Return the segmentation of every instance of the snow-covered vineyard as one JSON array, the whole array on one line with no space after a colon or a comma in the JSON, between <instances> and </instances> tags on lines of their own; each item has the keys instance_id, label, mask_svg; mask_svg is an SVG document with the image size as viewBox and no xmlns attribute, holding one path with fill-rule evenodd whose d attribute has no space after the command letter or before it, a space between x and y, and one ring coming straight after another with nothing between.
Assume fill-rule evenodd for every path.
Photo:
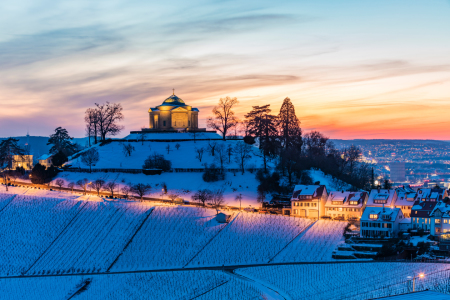
<instances>
[{"instance_id":1,"label":"snow-covered vineyard","mask_svg":"<svg viewBox=\"0 0 450 300\"><path fill-rule=\"evenodd\" d=\"M326 220L314 221L309 219L233 211L229 223L218 223L215 210L185 206L162 206L130 201L108 201L98 197L72 196L68 199L10 194L0 194L0 277L0 293L3 299L34 299L37 295L46 299L118 299L138 297L144 299L364 299L381 295L398 294L407 290L406 276L424 272L427 278L417 283L419 289L442 287L450 275L447 264L395 263L336 263L331 256L337 245L343 242L342 234L346 223ZM269 265L276 263L290 263L313 262L301 265ZM217 270L201 270L213 266ZM252 266L252 264L267 264L267 266Z\"/></svg>"}]
</instances>

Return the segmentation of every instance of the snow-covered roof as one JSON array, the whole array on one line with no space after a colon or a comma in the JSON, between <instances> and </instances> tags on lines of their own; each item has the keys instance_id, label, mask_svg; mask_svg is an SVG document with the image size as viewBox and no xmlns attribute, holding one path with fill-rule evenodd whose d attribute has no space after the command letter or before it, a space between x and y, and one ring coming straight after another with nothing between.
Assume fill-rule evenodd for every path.
<instances>
[{"instance_id":1,"label":"snow-covered roof","mask_svg":"<svg viewBox=\"0 0 450 300\"><path fill-rule=\"evenodd\" d=\"M438 189L424 188L422 189L418 189L416 196L416 200L420 200L424 201L427 199L435 199L435 201L437 201L441 199L445 196L446 192L444 189Z\"/></svg>"},{"instance_id":2,"label":"snow-covered roof","mask_svg":"<svg viewBox=\"0 0 450 300\"><path fill-rule=\"evenodd\" d=\"M397 198L395 204L395 205L400 206L413 206L415 199L416 195L416 191L414 191L411 187L407 186L403 187L400 187L396 189L397 194Z\"/></svg>"},{"instance_id":3,"label":"snow-covered roof","mask_svg":"<svg viewBox=\"0 0 450 300\"><path fill-rule=\"evenodd\" d=\"M411 223L411 218L405 218L401 220L400 223L407 223L407 224Z\"/></svg>"},{"instance_id":4,"label":"snow-covered roof","mask_svg":"<svg viewBox=\"0 0 450 300\"><path fill-rule=\"evenodd\" d=\"M442 216L443 217L450 217L450 203L446 203L443 201L439 201L435 206L431 213L430 212L430 216L434 216L434 215L437 209L443 213Z\"/></svg>"},{"instance_id":5,"label":"snow-covered roof","mask_svg":"<svg viewBox=\"0 0 450 300\"><path fill-rule=\"evenodd\" d=\"M378 192L378 189L373 189L370 194L367 202L367 206L379 207L386 206L391 206L393 203L394 198L396 198L396 191L393 189L380 189Z\"/></svg>"},{"instance_id":6,"label":"snow-covered roof","mask_svg":"<svg viewBox=\"0 0 450 300\"><path fill-rule=\"evenodd\" d=\"M401 214L401 210L399 208L379 207L367 207L364 211L362 217L361 216L361 221L395 221L399 213ZM375 214L378 215L378 219L371 219L370 216Z\"/></svg>"},{"instance_id":7,"label":"snow-covered roof","mask_svg":"<svg viewBox=\"0 0 450 300\"><path fill-rule=\"evenodd\" d=\"M294 189L294 190L292 198L295 199L299 199L299 197L303 196L320 197L324 194L323 193L326 189L324 185L296 185Z\"/></svg>"},{"instance_id":8,"label":"snow-covered roof","mask_svg":"<svg viewBox=\"0 0 450 300\"><path fill-rule=\"evenodd\" d=\"M41 156L37 159L42 160L46 160L52 156L52 154L45 154Z\"/></svg>"},{"instance_id":9,"label":"snow-covered roof","mask_svg":"<svg viewBox=\"0 0 450 300\"><path fill-rule=\"evenodd\" d=\"M362 207L364 201L367 196L367 192L360 192L338 191L331 191L328 196L327 201L325 206L328 206L333 207L345 205L345 206L349 206L351 201L358 201L358 205L351 205L351 207ZM337 204L333 204L333 202L335 202L338 201L342 203Z\"/></svg>"}]
</instances>

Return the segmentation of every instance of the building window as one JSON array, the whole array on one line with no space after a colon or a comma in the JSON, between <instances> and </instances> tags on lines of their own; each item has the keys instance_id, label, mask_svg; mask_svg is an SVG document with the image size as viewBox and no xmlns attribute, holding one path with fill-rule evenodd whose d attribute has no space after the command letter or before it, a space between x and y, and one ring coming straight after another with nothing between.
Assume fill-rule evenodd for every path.
<instances>
[{"instance_id":1,"label":"building window","mask_svg":"<svg viewBox=\"0 0 450 300\"><path fill-rule=\"evenodd\" d=\"M376 214L370 214L369 218L370 216L370 219L377 219L378 217L378 215Z\"/></svg>"},{"instance_id":2,"label":"building window","mask_svg":"<svg viewBox=\"0 0 450 300\"><path fill-rule=\"evenodd\" d=\"M294 209L294 214L297 214L297 209Z\"/></svg>"},{"instance_id":3,"label":"building window","mask_svg":"<svg viewBox=\"0 0 450 300\"><path fill-rule=\"evenodd\" d=\"M163 121L163 126L166 126L166 121Z\"/></svg>"},{"instance_id":4,"label":"building window","mask_svg":"<svg viewBox=\"0 0 450 300\"><path fill-rule=\"evenodd\" d=\"M358 205L358 201L350 201L350 205Z\"/></svg>"},{"instance_id":5,"label":"building window","mask_svg":"<svg viewBox=\"0 0 450 300\"><path fill-rule=\"evenodd\" d=\"M448 219L444 219L444 224L447 224L448 223Z\"/></svg>"},{"instance_id":6,"label":"building window","mask_svg":"<svg viewBox=\"0 0 450 300\"><path fill-rule=\"evenodd\" d=\"M440 223L440 219L435 219L435 223L439 224Z\"/></svg>"}]
</instances>

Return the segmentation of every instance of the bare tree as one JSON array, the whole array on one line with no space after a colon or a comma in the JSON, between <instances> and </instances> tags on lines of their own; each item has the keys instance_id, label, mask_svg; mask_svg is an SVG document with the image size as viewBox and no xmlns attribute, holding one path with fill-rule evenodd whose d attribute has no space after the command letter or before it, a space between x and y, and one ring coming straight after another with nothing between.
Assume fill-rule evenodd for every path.
<instances>
[{"instance_id":1,"label":"bare tree","mask_svg":"<svg viewBox=\"0 0 450 300\"><path fill-rule=\"evenodd\" d=\"M65 182L64 181L64 180L60 178L55 180L55 184L58 186L60 191L61 191L62 187L63 187Z\"/></svg>"},{"instance_id":2,"label":"bare tree","mask_svg":"<svg viewBox=\"0 0 450 300\"><path fill-rule=\"evenodd\" d=\"M83 189L83 192L85 196L86 194L87 189L89 182L90 181L86 178L82 179L81 179L76 182L76 183L79 187Z\"/></svg>"},{"instance_id":3,"label":"bare tree","mask_svg":"<svg viewBox=\"0 0 450 300\"><path fill-rule=\"evenodd\" d=\"M180 145L178 142L175 146L175 147L178 151L180 147Z\"/></svg>"},{"instance_id":4,"label":"bare tree","mask_svg":"<svg viewBox=\"0 0 450 300\"><path fill-rule=\"evenodd\" d=\"M95 145L97 143L98 133L98 114L97 110L92 108L88 108L85 113L86 133L88 135L89 141L89 146L91 146L91 137L94 137L94 141Z\"/></svg>"},{"instance_id":5,"label":"bare tree","mask_svg":"<svg viewBox=\"0 0 450 300\"><path fill-rule=\"evenodd\" d=\"M252 151L251 146L243 142L238 142L235 146L234 148L235 160L240 166L242 173L243 175L245 171L245 166L248 160L251 156Z\"/></svg>"},{"instance_id":6,"label":"bare tree","mask_svg":"<svg viewBox=\"0 0 450 300\"><path fill-rule=\"evenodd\" d=\"M218 105L214 107L212 111L214 116L208 117L207 122L207 126L222 133L223 140L225 140L228 130L236 126L237 119L232 109L238 102L237 98L231 98L227 96L226 98L220 98Z\"/></svg>"},{"instance_id":7,"label":"bare tree","mask_svg":"<svg viewBox=\"0 0 450 300\"><path fill-rule=\"evenodd\" d=\"M13 179L13 183L15 184L17 179L19 176L20 175L19 172L15 171L10 171L9 174L10 178Z\"/></svg>"},{"instance_id":8,"label":"bare tree","mask_svg":"<svg viewBox=\"0 0 450 300\"><path fill-rule=\"evenodd\" d=\"M170 144L167 144L166 148L167 152L167 154L169 154L171 150L170 147L171 149Z\"/></svg>"},{"instance_id":9,"label":"bare tree","mask_svg":"<svg viewBox=\"0 0 450 300\"><path fill-rule=\"evenodd\" d=\"M231 163L231 158L233 154L234 153L233 148L231 144L228 144L226 151L228 158L228 163Z\"/></svg>"},{"instance_id":10,"label":"bare tree","mask_svg":"<svg viewBox=\"0 0 450 300\"><path fill-rule=\"evenodd\" d=\"M71 189L71 193L73 193L73 191L75 184L74 182L70 182L69 184L68 182L68 188Z\"/></svg>"},{"instance_id":11,"label":"bare tree","mask_svg":"<svg viewBox=\"0 0 450 300\"><path fill-rule=\"evenodd\" d=\"M105 190L110 192L112 199L114 196L114 191L118 186L118 184L114 181L110 182L107 182L104 187L104 191Z\"/></svg>"},{"instance_id":12,"label":"bare tree","mask_svg":"<svg viewBox=\"0 0 450 300\"><path fill-rule=\"evenodd\" d=\"M217 160L220 164L222 172L224 168L224 164L226 163L227 154L227 150L224 144L222 143L221 143L216 146L216 151L215 160Z\"/></svg>"},{"instance_id":13,"label":"bare tree","mask_svg":"<svg viewBox=\"0 0 450 300\"><path fill-rule=\"evenodd\" d=\"M98 149L92 148L83 153L81 156L81 161L90 168L90 174L92 171L92 166L95 166L99 159L100 158L97 150Z\"/></svg>"},{"instance_id":14,"label":"bare tree","mask_svg":"<svg viewBox=\"0 0 450 300\"><path fill-rule=\"evenodd\" d=\"M2 179L4 184L5 184L6 191L8 191L8 185L9 177L8 173L4 170L1 174Z\"/></svg>"},{"instance_id":15,"label":"bare tree","mask_svg":"<svg viewBox=\"0 0 450 300\"><path fill-rule=\"evenodd\" d=\"M128 198L129 194L131 191L131 190L130 186L125 186L124 187L123 186L121 190L122 194L126 197L124 198Z\"/></svg>"},{"instance_id":16,"label":"bare tree","mask_svg":"<svg viewBox=\"0 0 450 300\"><path fill-rule=\"evenodd\" d=\"M113 103L105 102L107 103L102 105L95 103L98 116L98 128L100 136L102 141L106 140L106 136L114 136L118 134L123 128L123 126L121 126L117 123L125 118L122 113L123 108L120 103Z\"/></svg>"},{"instance_id":17,"label":"bare tree","mask_svg":"<svg viewBox=\"0 0 450 300\"><path fill-rule=\"evenodd\" d=\"M212 193L210 190L206 189L200 189L202 190L198 190L192 197L193 200L202 203L203 206L205 206L206 201L210 200L212 197Z\"/></svg>"},{"instance_id":18,"label":"bare tree","mask_svg":"<svg viewBox=\"0 0 450 300\"><path fill-rule=\"evenodd\" d=\"M203 155L204 151L204 148L202 147L198 148L195 148L196 154L197 152L196 158L199 159L200 163L202 160Z\"/></svg>"},{"instance_id":19,"label":"bare tree","mask_svg":"<svg viewBox=\"0 0 450 300\"><path fill-rule=\"evenodd\" d=\"M216 214L218 214L221 206L222 206L226 203L225 202L223 195L224 190L222 189L218 189L211 194L211 198L210 201L212 205L213 208L216 209Z\"/></svg>"},{"instance_id":20,"label":"bare tree","mask_svg":"<svg viewBox=\"0 0 450 300\"><path fill-rule=\"evenodd\" d=\"M132 152L135 151L135 147L130 143L124 143L123 145L122 143L123 149L124 150L122 150L125 156L125 157L130 156L131 156Z\"/></svg>"},{"instance_id":21,"label":"bare tree","mask_svg":"<svg viewBox=\"0 0 450 300\"><path fill-rule=\"evenodd\" d=\"M166 196L172 201L170 202L174 203L175 201L179 196L179 195L175 193L171 193Z\"/></svg>"},{"instance_id":22,"label":"bare tree","mask_svg":"<svg viewBox=\"0 0 450 300\"><path fill-rule=\"evenodd\" d=\"M105 184L105 181L102 179L97 179L91 183L91 185L97 192L98 197L101 190L102 190Z\"/></svg>"},{"instance_id":23,"label":"bare tree","mask_svg":"<svg viewBox=\"0 0 450 300\"><path fill-rule=\"evenodd\" d=\"M144 144L144 143L146 136L147 133L145 132L141 132L139 135L139 139L141 142L143 146Z\"/></svg>"},{"instance_id":24,"label":"bare tree","mask_svg":"<svg viewBox=\"0 0 450 300\"><path fill-rule=\"evenodd\" d=\"M235 200L239 201L240 205L240 211L242 208L241 207L243 196L242 198L242 194L238 194L240 195L236 195Z\"/></svg>"},{"instance_id":25,"label":"bare tree","mask_svg":"<svg viewBox=\"0 0 450 300\"><path fill-rule=\"evenodd\" d=\"M130 191L140 197L141 201L143 201L143 196L149 193L150 192L152 187L148 184L138 183L131 186L130 187Z\"/></svg>"},{"instance_id":26,"label":"bare tree","mask_svg":"<svg viewBox=\"0 0 450 300\"><path fill-rule=\"evenodd\" d=\"M209 140L208 144L211 155L211 156L215 156L215 149L217 145L217 142Z\"/></svg>"}]
</instances>

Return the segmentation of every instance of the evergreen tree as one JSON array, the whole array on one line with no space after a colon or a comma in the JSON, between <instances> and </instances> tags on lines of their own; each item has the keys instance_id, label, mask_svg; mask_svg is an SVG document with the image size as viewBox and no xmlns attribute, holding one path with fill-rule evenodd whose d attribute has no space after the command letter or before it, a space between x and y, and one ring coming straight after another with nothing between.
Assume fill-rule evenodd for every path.
<instances>
[{"instance_id":1,"label":"evergreen tree","mask_svg":"<svg viewBox=\"0 0 450 300\"><path fill-rule=\"evenodd\" d=\"M55 154L52 158L52 164L57 167L61 167L64 163L68 161L68 157L63 153L65 152L60 151L59 152Z\"/></svg>"},{"instance_id":2,"label":"evergreen tree","mask_svg":"<svg viewBox=\"0 0 450 300\"><path fill-rule=\"evenodd\" d=\"M9 139L2 140L0 143L0 168L12 168L13 163L14 161L14 157L15 155L19 155L21 156L25 154L23 149L17 144L19 140L17 139L11 138L7 138Z\"/></svg>"},{"instance_id":3,"label":"evergreen tree","mask_svg":"<svg viewBox=\"0 0 450 300\"><path fill-rule=\"evenodd\" d=\"M276 154L278 149L277 122L277 116L270 115L271 109L269 108L270 104L262 106L253 106L252 111L245 116L248 121L249 134L253 135L259 138L259 147L263 154L264 162L264 167L266 170L267 162L267 156L272 156Z\"/></svg>"},{"instance_id":4,"label":"evergreen tree","mask_svg":"<svg viewBox=\"0 0 450 300\"><path fill-rule=\"evenodd\" d=\"M67 156L72 155L76 150L76 148L74 144L70 141L74 137L70 137L66 129L62 128L63 127L59 127L55 129L55 133L51 135L48 141L47 145L53 145L50 150L51 153L56 153L61 151Z\"/></svg>"},{"instance_id":5,"label":"evergreen tree","mask_svg":"<svg viewBox=\"0 0 450 300\"><path fill-rule=\"evenodd\" d=\"M302 145L302 132L300 126L300 122L297 117L295 113L295 109L289 97L284 99L284 100L279 112L278 119L278 124L280 135L282 140L282 144L283 148L287 149L292 147L300 150Z\"/></svg>"}]
</instances>

